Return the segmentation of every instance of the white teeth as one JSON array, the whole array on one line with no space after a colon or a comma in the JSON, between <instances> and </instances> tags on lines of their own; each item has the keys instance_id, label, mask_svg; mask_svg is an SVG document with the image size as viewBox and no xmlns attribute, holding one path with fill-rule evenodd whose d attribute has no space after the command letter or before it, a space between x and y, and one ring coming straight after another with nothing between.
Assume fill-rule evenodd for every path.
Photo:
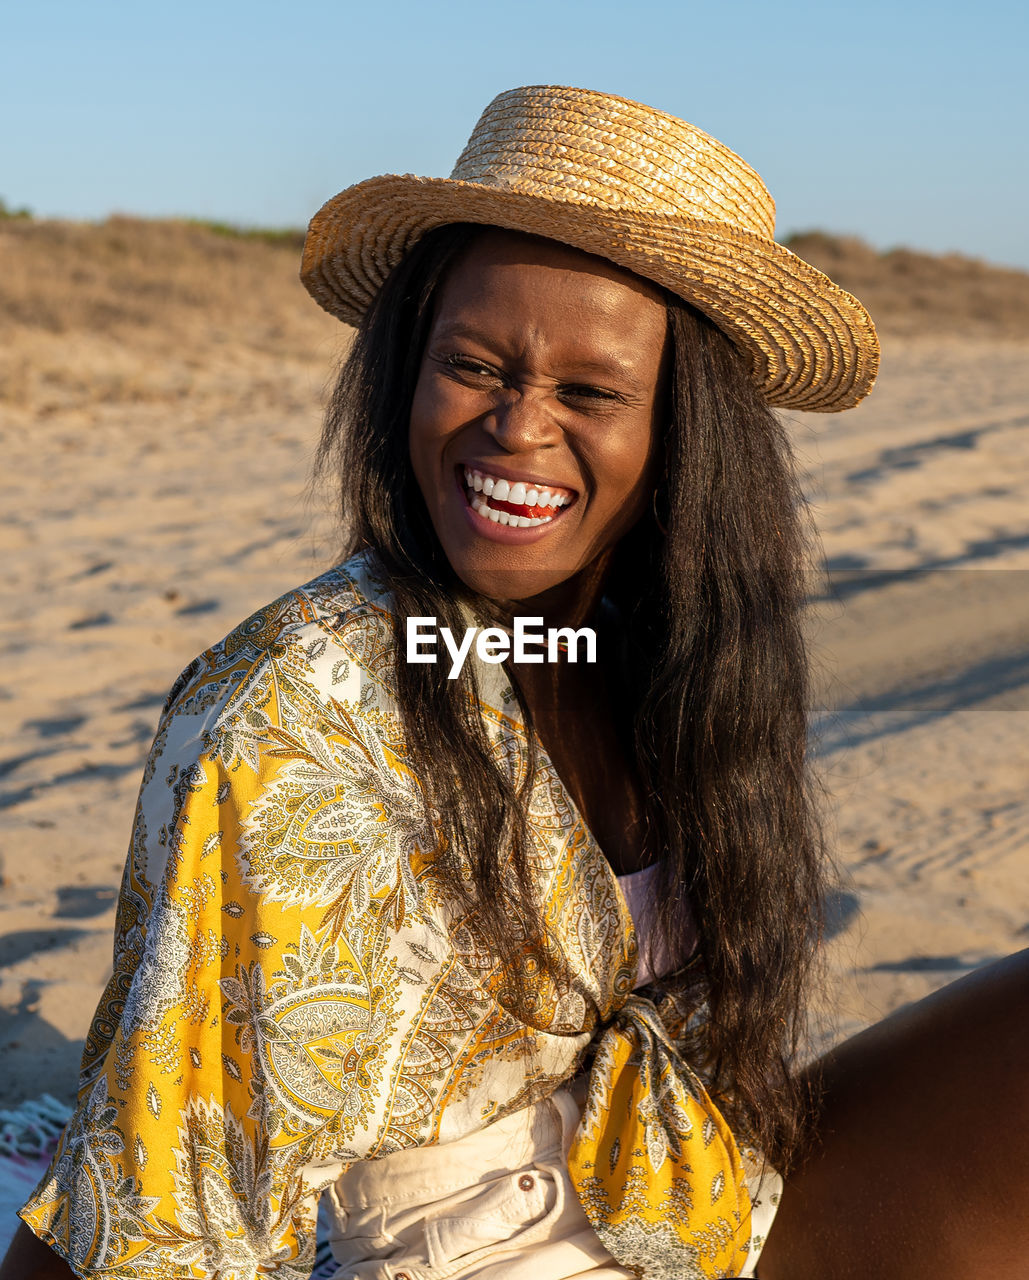
<instances>
[{"instance_id":1,"label":"white teeth","mask_svg":"<svg viewBox=\"0 0 1029 1280\"><path fill-rule=\"evenodd\" d=\"M571 496L532 486L530 482L517 481L513 483L503 478L499 479L465 468L464 475L470 503L475 510L481 510L484 516L490 509L483 499L490 497L522 506L548 508L561 508L573 500ZM527 520L532 524L544 522L552 518L548 516L535 519L513 516L503 522L520 527L526 527L518 524L518 520ZM477 503L473 495L481 494L483 500Z\"/></svg>"},{"instance_id":2,"label":"white teeth","mask_svg":"<svg viewBox=\"0 0 1029 1280\"><path fill-rule=\"evenodd\" d=\"M513 515L493 509L482 498L472 498L471 504L474 510L483 518L498 524L521 528L532 527L551 522L553 517L548 516L532 518Z\"/></svg>"}]
</instances>

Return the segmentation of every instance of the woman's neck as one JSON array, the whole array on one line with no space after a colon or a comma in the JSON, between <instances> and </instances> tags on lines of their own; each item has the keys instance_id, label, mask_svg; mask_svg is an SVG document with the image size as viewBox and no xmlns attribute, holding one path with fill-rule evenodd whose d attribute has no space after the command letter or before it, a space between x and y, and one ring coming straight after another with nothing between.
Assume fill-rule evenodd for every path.
<instances>
[{"instance_id":1,"label":"woman's neck","mask_svg":"<svg viewBox=\"0 0 1029 1280\"><path fill-rule=\"evenodd\" d=\"M597 629L597 663L561 660L555 663L513 664L508 668L529 711L536 733L567 791L616 874L628 874L648 865L657 856L646 837L644 790L632 754L632 710L619 695L625 686L617 614L603 607L599 590L589 597L584 591L575 601L562 601L563 612L551 614L547 625L590 625Z\"/></svg>"},{"instance_id":2,"label":"woman's neck","mask_svg":"<svg viewBox=\"0 0 1029 1280\"><path fill-rule=\"evenodd\" d=\"M541 617L545 628L571 627L576 628L586 625L598 614L613 553L607 552L567 580L529 598L497 602L502 625L510 626L515 616L530 617Z\"/></svg>"}]
</instances>

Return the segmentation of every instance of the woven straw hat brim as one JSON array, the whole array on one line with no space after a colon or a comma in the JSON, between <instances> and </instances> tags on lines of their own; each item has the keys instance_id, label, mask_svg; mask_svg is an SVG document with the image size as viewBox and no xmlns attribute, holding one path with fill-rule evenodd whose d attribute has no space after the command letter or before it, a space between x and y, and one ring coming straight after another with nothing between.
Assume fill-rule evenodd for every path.
<instances>
[{"instance_id":1,"label":"woven straw hat brim","mask_svg":"<svg viewBox=\"0 0 1029 1280\"><path fill-rule=\"evenodd\" d=\"M723 222L559 200L501 187L450 179L385 174L357 184L328 201L310 222L300 277L319 305L349 324L357 324L388 275L425 232L448 223L471 222L544 236L604 258L665 287L705 312L750 356L754 381L769 404L811 411L838 411L854 406L870 391L878 370L879 346L872 320L860 302L811 265L774 241Z\"/></svg>"}]
</instances>

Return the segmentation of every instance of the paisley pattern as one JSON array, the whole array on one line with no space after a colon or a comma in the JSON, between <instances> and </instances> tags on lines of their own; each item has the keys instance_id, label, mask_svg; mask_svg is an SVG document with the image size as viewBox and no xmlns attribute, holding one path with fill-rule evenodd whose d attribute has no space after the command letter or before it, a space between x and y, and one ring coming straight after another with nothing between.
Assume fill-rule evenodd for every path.
<instances>
[{"instance_id":1,"label":"paisley pattern","mask_svg":"<svg viewBox=\"0 0 1029 1280\"><path fill-rule=\"evenodd\" d=\"M530 1008L516 1007L504 973L433 876L439 826L407 761L396 698L389 587L366 553L271 604L190 665L170 693L144 774L119 906L113 972L86 1038L78 1106L49 1169L21 1216L83 1276L301 1280L312 1268L317 1194L353 1162L463 1136L554 1091L593 1053L587 1107L570 1155L570 1171L589 1219L614 1257L644 1277L736 1276L748 1253L750 1209L739 1149L684 1049L697 1043L698 1014L653 987L634 993L637 940L615 877L541 747L528 797L532 872L564 962L560 979L537 984ZM527 770L527 739L502 668L479 664L480 712L498 760L517 779Z\"/></svg>"}]
</instances>

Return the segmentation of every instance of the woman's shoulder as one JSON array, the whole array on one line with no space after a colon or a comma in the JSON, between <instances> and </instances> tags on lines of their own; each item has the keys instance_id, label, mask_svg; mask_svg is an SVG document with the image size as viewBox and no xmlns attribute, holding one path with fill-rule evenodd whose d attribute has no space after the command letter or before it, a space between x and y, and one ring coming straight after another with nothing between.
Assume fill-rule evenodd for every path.
<instances>
[{"instance_id":1,"label":"woman's shoulder","mask_svg":"<svg viewBox=\"0 0 1029 1280\"><path fill-rule=\"evenodd\" d=\"M182 828L182 815L190 808L192 830L205 828L200 813L221 815L230 800L257 825L274 800L288 810L287 794L297 773L323 773L337 782L357 768L357 759L345 743L365 749L360 759L381 767L386 759L381 743L401 755L402 736L394 691L393 635L389 585L375 559L367 552L342 563L257 610L198 657L179 675L168 696L143 773L139 801L140 875L154 885L167 860L167 833Z\"/></svg>"},{"instance_id":2,"label":"woman's shoulder","mask_svg":"<svg viewBox=\"0 0 1029 1280\"><path fill-rule=\"evenodd\" d=\"M356 673L384 675L392 660L393 638L390 582L373 550L365 550L287 592L251 613L225 636L196 657L177 677L165 702L164 714L199 718L210 723L218 719L258 670L289 668L298 679L302 669L308 683L327 692L336 689ZM336 662L327 669L322 659L332 651Z\"/></svg>"}]
</instances>

